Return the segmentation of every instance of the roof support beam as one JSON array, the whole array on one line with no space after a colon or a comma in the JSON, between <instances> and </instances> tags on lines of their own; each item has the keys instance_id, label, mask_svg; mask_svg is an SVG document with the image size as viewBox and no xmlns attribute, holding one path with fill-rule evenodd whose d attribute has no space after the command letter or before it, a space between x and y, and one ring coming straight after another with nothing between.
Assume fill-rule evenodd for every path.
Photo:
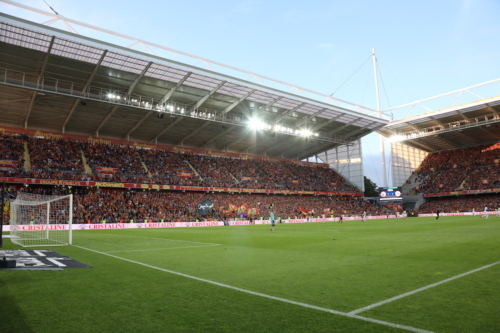
<instances>
[{"instance_id":1,"label":"roof support beam","mask_svg":"<svg viewBox=\"0 0 500 333\"><path fill-rule=\"evenodd\" d=\"M359 120L357 119L355 119L350 122L343 125L329 132L328 134L334 134L349 126Z\"/></svg>"},{"instance_id":2,"label":"roof support beam","mask_svg":"<svg viewBox=\"0 0 500 333\"><path fill-rule=\"evenodd\" d=\"M479 129L484 132L500 140L500 135L497 134L492 131L488 128L486 128L482 126L480 126ZM470 122L474 122L474 119L472 119L464 114L459 112L460 111L454 111L458 114L465 120L466 120ZM493 111L494 111L496 112L497 111L493 109Z\"/></svg>"},{"instance_id":3,"label":"roof support beam","mask_svg":"<svg viewBox=\"0 0 500 333\"><path fill-rule=\"evenodd\" d=\"M312 156L314 156L333 148L339 145L337 144L327 143L327 145L312 152L313 153L304 154L301 156L299 155L297 159L298 161L302 160L307 157Z\"/></svg>"},{"instance_id":4,"label":"roof support beam","mask_svg":"<svg viewBox=\"0 0 500 333\"><path fill-rule=\"evenodd\" d=\"M141 73L128 88L125 94L128 98L129 97L131 93L132 93L140 79L142 78L152 64L154 62L149 62L145 67ZM99 135L99 131L103 126L116 111L118 109L119 105L114 105L108 114L100 124L96 130L95 133L96 137L97 136ZM129 135L128 133L127 136Z\"/></svg>"},{"instance_id":5,"label":"roof support beam","mask_svg":"<svg viewBox=\"0 0 500 333\"><path fill-rule=\"evenodd\" d=\"M315 113L311 115L309 115L300 120L299 122L294 125L295 127L296 128L302 125L308 121L310 119L311 119L320 114L324 111L328 109L324 108Z\"/></svg>"},{"instance_id":6,"label":"roof support beam","mask_svg":"<svg viewBox=\"0 0 500 333\"><path fill-rule=\"evenodd\" d=\"M493 113L497 116L500 116L500 113L488 104L486 103L485 105L488 111L492 112Z\"/></svg>"},{"instance_id":7,"label":"roof support beam","mask_svg":"<svg viewBox=\"0 0 500 333\"><path fill-rule=\"evenodd\" d=\"M290 114L291 114L297 110L299 109L307 103L302 103L293 108L284 112L274 120L275 125L276 124L284 118Z\"/></svg>"},{"instance_id":8,"label":"roof support beam","mask_svg":"<svg viewBox=\"0 0 500 333\"><path fill-rule=\"evenodd\" d=\"M193 72L188 72L182 79L163 96L159 103L160 105L163 104L170 99L170 98L173 94L189 77L192 73Z\"/></svg>"},{"instance_id":9,"label":"roof support beam","mask_svg":"<svg viewBox=\"0 0 500 333\"><path fill-rule=\"evenodd\" d=\"M140 80L145 74L146 73L153 63L151 60L145 67L139 76L136 78L128 89L126 95L128 98L130 95L133 91Z\"/></svg>"},{"instance_id":10,"label":"roof support beam","mask_svg":"<svg viewBox=\"0 0 500 333\"><path fill-rule=\"evenodd\" d=\"M195 110L199 107L223 85L227 82L223 81L216 87L203 97L191 107L187 113L189 113ZM162 135L167 131L184 119L186 118L184 117L176 117L178 118L166 127L157 135L151 140L149 141L151 142L156 141ZM182 140L178 143L182 143L183 141ZM186 76L187 79L187 77L190 73Z\"/></svg>"},{"instance_id":11,"label":"roof support beam","mask_svg":"<svg viewBox=\"0 0 500 333\"><path fill-rule=\"evenodd\" d=\"M119 106L118 105L114 105L108 114L103 120L95 131L94 135L97 137L99 137L99 131L102 127L116 111L117 110Z\"/></svg>"},{"instance_id":12,"label":"roof support beam","mask_svg":"<svg viewBox=\"0 0 500 333\"><path fill-rule=\"evenodd\" d=\"M359 133L364 131L369 128L365 126L366 127L362 127L355 131L350 133L349 134L350 137L354 137ZM377 128L375 128L371 130L372 132L377 130ZM379 126L381 127L385 126L383 125Z\"/></svg>"},{"instance_id":13,"label":"roof support beam","mask_svg":"<svg viewBox=\"0 0 500 333\"><path fill-rule=\"evenodd\" d=\"M183 144L183 142L191 137L197 133L204 128L208 126L211 122L207 121L204 123L195 130L190 132L190 133L177 142L176 145Z\"/></svg>"},{"instance_id":14,"label":"roof support beam","mask_svg":"<svg viewBox=\"0 0 500 333\"><path fill-rule=\"evenodd\" d=\"M222 117L243 101L255 91L256 90L252 90L252 91L237 100L227 107L221 112L216 115ZM190 133L179 141L177 144L180 144L189 138L197 133L204 128L208 126L211 122L207 121L206 122L195 130Z\"/></svg>"},{"instance_id":15,"label":"roof support beam","mask_svg":"<svg viewBox=\"0 0 500 333\"><path fill-rule=\"evenodd\" d=\"M456 143L451 141L443 136L439 134L435 136L438 140L442 141L451 146L454 147L456 146Z\"/></svg>"},{"instance_id":16,"label":"roof support beam","mask_svg":"<svg viewBox=\"0 0 500 333\"><path fill-rule=\"evenodd\" d=\"M293 137L291 142L287 140L283 141L280 143L272 147L271 147L264 151L259 153L262 154L262 153L266 154L270 151L274 150L282 146L296 143L299 139L304 139L304 137ZM283 154L287 153L289 150L288 151L284 151Z\"/></svg>"},{"instance_id":17,"label":"roof support beam","mask_svg":"<svg viewBox=\"0 0 500 333\"><path fill-rule=\"evenodd\" d=\"M223 135L227 133L232 131L241 126L239 126L234 125L228 128L227 128L223 131L218 134L210 139L211 140L206 141L205 144L206 145L211 143Z\"/></svg>"},{"instance_id":18,"label":"roof support beam","mask_svg":"<svg viewBox=\"0 0 500 333\"><path fill-rule=\"evenodd\" d=\"M242 102L247 98L253 93L257 90L255 89L254 89L249 92L249 93L242 97L237 100L223 110L221 114L224 115L230 111L235 107Z\"/></svg>"},{"instance_id":19,"label":"roof support beam","mask_svg":"<svg viewBox=\"0 0 500 333\"><path fill-rule=\"evenodd\" d=\"M220 84L204 96L199 100L189 109L188 113L193 111L197 109L209 98L220 88L226 83L226 81L222 81Z\"/></svg>"},{"instance_id":20,"label":"roof support beam","mask_svg":"<svg viewBox=\"0 0 500 333\"><path fill-rule=\"evenodd\" d=\"M402 143L410 145L416 146L416 148L426 150L424 151L433 152L439 150L439 149L429 144L420 142L419 139L413 139L415 140L410 140L406 142L402 142Z\"/></svg>"},{"instance_id":21,"label":"roof support beam","mask_svg":"<svg viewBox=\"0 0 500 333\"><path fill-rule=\"evenodd\" d=\"M342 114L340 114L335 117L325 122L319 123L312 127L311 129L312 131L316 131L325 126L333 122L337 119L344 115Z\"/></svg>"},{"instance_id":22,"label":"roof support beam","mask_svg":"<svg viewBox=\"0 0 500 333\"><path fill-rule=\"evenodd\" d=\"M460 131L456 131L452 132L455 133L460 136L467 139L468 140L472 141L477 143L478 141L472 137L468 135L464 134ZM445 128L446 124L443 123L434 117L429 117L437 123L444 128ZM441 136L440 136L440 138L445 138ZM450 142L452 141L447 141Z\"/></svg>"},{"instance_id":23,"label":"roof support beam","mask_svg":"<svg viewBox=\"0 0 500 333\"><path fill-rule=\"evenodd\" d=\"M237 140L232 142L221 150L226 151L227 151L229 147L234 145L240 142L245 139L247 135L251 132L251 130L250 128L246 128L241 135Z\"/></svg>"},{"instance_id":24,"label":"roof support beam","mask_svg":"<svg viewBox=\"0 0 500 333\"><path fill-rule=\"evenodd\" d=\"M130 140L130 134L136 130L146 119L152 115L155 111L149 111L145 116L134 125L134 127L127 132L126 137L127 140Z\"/></svg>"},{"instance_id":25,"label":"roof support beam","mask_svg":"<svg viewBox=\"0 0 500 333\"><path fill-rule=\"evenodd\" d=\"M185 118L183 117L176 117L178 118L166 127L157 135L152 139L151 138L150 143L155 142L157 142L157 139L162 135L169 130L183 119Z\"/></svg>"},{"instance_id":26,"label":"roof support beam","mask_svg":"<svg viewBox=\"0 0 500 333\"><path fill-rule=\"evenodd\" d=\"M92 81L97 71L105 57L108 51L109 50L104 50L104 51L95 67L94 68L91 74L87 80L85 85L82 91L85 91ZM65 127L81 100L80 98L77 98L74 103L63 124L61 128L62 133L65 133Z\"/></svg>"},{"instance_id":27,"label":"roof support beam","mask_svg":"<svg viewBox=\"0 0 500 333\"><path fill-rule=\"evenodd\" d=\"M54 44L55 36L52 36L47 52L45 56L43 64L38 77L38 82L42 76L43 77L49 59L50 53ZM26 129L28 125L28 121L32 110L34 105L35 100L37 93L38 92L34 91L27 111L24 123L24 128Z\"/></svg>"}]
</instances>

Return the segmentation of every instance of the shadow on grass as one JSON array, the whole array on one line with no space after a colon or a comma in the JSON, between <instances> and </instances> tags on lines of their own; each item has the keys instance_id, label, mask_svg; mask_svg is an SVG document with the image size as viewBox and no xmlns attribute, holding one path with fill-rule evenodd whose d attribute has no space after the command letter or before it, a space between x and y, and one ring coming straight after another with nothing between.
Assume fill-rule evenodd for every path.
<instances>
[{"instance_id":1,"label":"shadow on grass","mask_svg":"<svg viewBox=\"0 0 500 333\"><path fill-rule=\"evenodd\" d=\"M28 333L34 332L29 326L24 314L21 309L17 305L16 299L9 290L6 282L0 278L0 332L5 332ZM3 274L14 273L5 271L4 272L0 271L2 275Z\"/></svg>"}]
</instances>

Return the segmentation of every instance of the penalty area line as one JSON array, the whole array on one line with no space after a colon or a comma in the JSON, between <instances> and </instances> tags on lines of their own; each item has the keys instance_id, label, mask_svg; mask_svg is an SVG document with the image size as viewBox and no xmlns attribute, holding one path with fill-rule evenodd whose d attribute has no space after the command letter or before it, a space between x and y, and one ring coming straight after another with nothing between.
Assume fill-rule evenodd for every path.
<instances>
[{"instance_id":1,"label":"penalty area line","mask_svg":"<svg viewBox=\"0 0 500 333\"><path fill-rule=\"evenodd\" d=\"M196 280L245 293L253 295L299 306L325 312L360 320L409 331L419 333L433 333L433 332L408 326L393 323L348 313L343 312L321 307L273 296L240 288L225 284L197 277L151 265L137 261L124 258L111 254L87 248L81 246L73 245L75 247L125 261L136 264L153 269Z\"/></svg>"},{"instance_id":2,"label":"penalty area line","mask_svg":"<svg viewBox=\"0 0 500 333\"><path fill-rule=\"evenodd\" d=\"M367 306L350 312L348 314L354 315L374 308L394 301L417 293L431 288L451 281L468 275L496 265L500 263L500 261L493 263L473 270L466 272L432 284L423 287L391 298Z\"/></svg>"},{"instance_id":3,"label":"penalty area line","mask_svg":"<svg viewBox=\"0 0 500 333\"><path fill-rule=\"evenodd\" d=\"M109 233L105 233L107 234L96 234L99 235L110 235L126 237L142 238L151 239L161 240L166 241L181 242L185 242L201 244L218 245L222 245L220 244L212 243L200 242L194 241L180 240L163 238L153 237L139 236L127 235L115 234Z\"/></svg>"},{"instance_id":4,"label":"penalty area line","mask_svg":"<svg viewBox=\"0 0 500 333\"><path fill-rule=\"evenodd\" d=\"M181 247L177 247L159 248L147 249L131 250L127 250L109 251L104 253L107 253L126 252L133 252L148 251L161 250L172 249L176 249L195 248L202 247L219 246L219 244L207 244L207 245L187 246Z\"/></svg>"}]
</instances>

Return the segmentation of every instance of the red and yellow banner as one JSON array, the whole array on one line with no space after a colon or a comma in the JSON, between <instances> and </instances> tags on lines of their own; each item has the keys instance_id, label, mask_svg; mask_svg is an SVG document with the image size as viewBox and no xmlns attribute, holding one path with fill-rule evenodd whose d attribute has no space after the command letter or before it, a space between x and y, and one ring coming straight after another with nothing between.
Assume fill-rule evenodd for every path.
<instances>
[{"instance_id":1,"label":"red and yellow banner","mask_svg":"<svg viewBox=\"0 0 500 333\"><path fill-rule=\"evenodd\" d=\"M307 210L301 207L298 207L298 211L299 210L305 215L309 214L312 210Z\"/></svg>"},{"instance_id":2,"label":"red and yellow banner","mask_svg":"<svg viewBox=\"0 0 500 333\"><path fill-rule=\"evenodd\" d=\"M84 181L64 180L44 179L0 177L0 182L24 184L53 185L78 186L86 186L110 188L139 189L156 189L182 191L192 191L201 192L212 191L216 192L253 193L260 193L298 195L319 195L342 196L353 196L362 197L364 193L338 192L302 191L284 190L258 189L237 188L217 187L189 186L168 185L146 184L109 182L101 181Z\"/></svg>"},{"instance_id":3,"label":"red and yellow banner","mask_svg":"<svg viewBox=\"0 0 500 333\"><path fill-rule=\"evenodd\" d=\"M296 180L293 180L290 182L297 185L300 184L300 181Z\"/></svg>"},{"instance_id":4,"label":"red and yellow banner","mask_svg":"<svg viewBox=\"0 0 500 333\"><path fill-rule=\"evenodd\" d=\"M114 174L118 173L119 169L118 168L100 167L95 167L96 171L102 174Z\"/></svg>"},{"instance_id":5,"label":"red and yellow banner","mask_svg":"<svg viewBox=\"0 0 500 333\"><path fill-rule=\"evenodd\" d=\"M20 163L19 161L5 160L0 160L0 167L14 168L18 166Z\"/></svg>"},{"instance_id":6,"label":"red and yellow banner","mask_svg":"<svg viewBox=\"0 0 500 333\"><path fill-rule=\"evenodd\" d=\"M187 173L181 172L177 172L177 176L179 176L179 178L185 178L183 179L190 178L194 178L195 174L193 173Z\"/></svg>"}]
</instances>

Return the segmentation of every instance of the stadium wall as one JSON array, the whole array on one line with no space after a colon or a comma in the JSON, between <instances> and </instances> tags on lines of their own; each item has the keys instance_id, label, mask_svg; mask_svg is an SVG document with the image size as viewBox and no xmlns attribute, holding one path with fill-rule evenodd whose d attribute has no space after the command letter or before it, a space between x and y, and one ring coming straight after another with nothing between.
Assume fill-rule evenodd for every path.
<instances>
[{"instance_id":1,"label":"stadium wall","mask_svg":"<svg viewBox=\"0 0 500 333\"><path fill-rule=\"evenodd\" d=\"M360 192L364 192L364 173L362 155L362 144L360 138L352 145L343 145L317 155L320 159L328 164L336 171L358 188L360 189Z\"/></svg>"},{"instance_id":2,"label":"stadium wall","mask_svg":"<svg viewBox=\"0 0 500 333\"><path fill-rule=\"evenodd\" d=\"M405 183L412 174L420 165L428 153L422 150L406 145L402 143L397 142L391 144L391 157L392 179L392 183L396 186L401 186L405 184Z\"/></svg>"}]
</instances>

